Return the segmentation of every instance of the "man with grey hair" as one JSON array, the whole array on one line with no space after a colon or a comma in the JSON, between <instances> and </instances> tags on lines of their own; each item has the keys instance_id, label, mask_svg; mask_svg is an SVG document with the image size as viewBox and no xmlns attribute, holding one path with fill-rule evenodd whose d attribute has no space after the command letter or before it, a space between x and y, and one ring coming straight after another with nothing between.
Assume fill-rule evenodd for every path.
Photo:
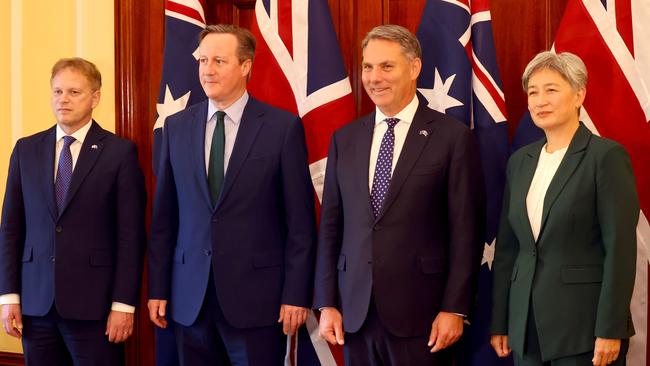
<instances>
[{"instance_id":1,"label":"man with grey hair","mask_svg":"<svg viewBox=\"0 0 650 366\"><path fill-rule=\"evenodd\" d=\"M305 321L312 298L313 264L316 235L313 191L308 168L304 132L300 118L249 97L246 89L255 51L255 39L248 30L232 25L209 25L199 36L199 79L208 99L169 117L165 124L152 221L152 231L149 249L149 318L159 327L166 327L168 313L173 319L181 364L194 366L213 365L281 365L284 359L287 334L294 334Z\"/></svg>"},{"instance_id":2,"label":"man with grey hair","mask_svg":"<svg viewBox=\"0 0 650 366\"><path fill-rule=\"evenodd\" d=\"M451 353L448 348L459 339L463 331L463 318L469 313L475 289L475 280L478 269L485 200L482 172L477 145L472 133L464 124L428 108L426 102L416 92L416 82L422 65L420 45L414 35L404 28L396 25L382 25L371 30L363 41L362 79L365 90L376 105L375 111L340 129L332 137L327 163L317 258L314 307L321 310L320 335L332 344L345 344L346 365L451 365Z\"/></svg>"}]
</instances>

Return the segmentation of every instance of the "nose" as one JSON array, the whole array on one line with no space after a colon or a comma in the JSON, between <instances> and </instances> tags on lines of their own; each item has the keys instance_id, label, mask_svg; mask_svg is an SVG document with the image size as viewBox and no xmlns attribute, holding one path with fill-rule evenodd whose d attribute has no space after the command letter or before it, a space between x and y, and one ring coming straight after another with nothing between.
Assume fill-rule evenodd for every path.
<instances>
[{"instance_id":1,"label":"nose","mask_svg":"<svg viewBox=\"0 0 650 366\"><path fill-rule=\"evenodd\" d=\"M380 69L376 67L372 67L368 72L368 78L369 82L374 83L372 84L380 82L382 78L382 74Z\"/></svg>"}]
</instances>

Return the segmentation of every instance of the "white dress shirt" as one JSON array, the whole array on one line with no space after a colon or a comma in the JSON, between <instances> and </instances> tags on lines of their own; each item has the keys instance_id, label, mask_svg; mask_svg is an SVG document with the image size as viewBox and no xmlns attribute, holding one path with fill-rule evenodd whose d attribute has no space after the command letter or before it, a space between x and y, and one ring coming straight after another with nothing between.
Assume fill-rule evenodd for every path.
<instances>
[{"instance_id":1,"label":"white dress shirt","mask_svg":"<svg viewBox=\"0 0 650 366\"><path fill-rule=\"evenodd\" d=\"M562 160L566 153L568 146L562 149L557 150L551 154L546 151L546 143L542 148L537 166L527 195L526 202L527 211L529 220L535 241L537 241L541 228L542 218L544 203L544 199L549 186Z\"/></svg>"},{"instance_id":2,"label":"white dress shirt","mask_svg":"<svg viewBox=\"0 0 650 366\"><path fill-rule=\"evenodd\" d=\"M224 131L225 135L224 154L224 178L225 176L240 124L244 109L248 101L249 96L246 90L243 95L236 101L228 107L223 110L226 114L224 120ZM219 109L209 99L208 108L208 112L206 117L205 142L205 159L206 177L208 173L209 162L212 139L216 125L216 116L214 115Z\"/></svg>"},{"instance_id":3,"label":"white dress shirt","mask_svg":"<svg viewBox=\"0 0 650 366\"><path fill-rule=\"evenodd\" d=\"M80 151L86 136L92 124L92 118L82 127L71 135L76 140L70 145L70 149L72 157L72 166L73 172L80 153ZM67 135L57 123L56 130L55 159L54 160L54 178L53 180L55 183L58 170L58 164L61 151L64 145L64 141L63 137ZM11 304L20 304L20 295L16 293L11 293L9 294L0 295L0 305ZM135 307L130 305L118 302L113 302L110 309L117 311L130 313L134 313Z\"/></svg>"},{"instance_id":4,"label":"white dress shirt","mask_svg":"<svg viewBox=\"0 0 650 366\"><path fill-rule=\"evenodd\" d=\"M392 118L398 118L399 122L395 125L394 129L395 139L393 155L391 171L391 176L395 168L405 141L409 129L413 121L414 116L418 108L419 102L416 94L409 104ZM372 186L376 164L382 140L388 128L385 118L390 118L385 115L376 107L375 118L375 127L374 127L370 154L368 178L369 186L369 192L372 191Z\"/></svg>"}]
</instances>

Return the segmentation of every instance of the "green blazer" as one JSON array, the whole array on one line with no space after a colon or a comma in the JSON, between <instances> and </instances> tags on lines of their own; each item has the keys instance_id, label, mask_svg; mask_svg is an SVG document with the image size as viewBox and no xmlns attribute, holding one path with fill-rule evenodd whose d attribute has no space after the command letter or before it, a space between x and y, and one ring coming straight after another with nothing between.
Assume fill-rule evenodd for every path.
<instances>
[{"instance_id":1,"label":"green blazer","mask_svg":"<svg viewBox=\"0 0 650 366\"><path fill-rule=\"evenodd\" d=\"M531 304L534 310L542 357L544 361L591 351L594 347L595 337L622 339L628 338L634 334L629 308L635 277L636 253L636 228L639 212L639 203L629 157L623 147L615 142L595 136L581 123L545 195L540 235L535 243L527 212L526 199L544 140L525 146L512 155L508 163L506 187L493 267L494 283L493 287L492 334L509 335L509 346L519 355L523 355L528 313Z\"/></svg>"}]
</instances>

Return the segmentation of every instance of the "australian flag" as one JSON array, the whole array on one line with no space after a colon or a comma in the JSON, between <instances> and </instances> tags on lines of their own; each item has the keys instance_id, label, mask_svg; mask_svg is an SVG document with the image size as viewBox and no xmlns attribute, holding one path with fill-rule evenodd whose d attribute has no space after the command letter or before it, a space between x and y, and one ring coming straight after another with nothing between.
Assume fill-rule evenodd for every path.
<instances>
[{"instance_id":1,"label":"australian flag","mask_svg":"<svg viewBox=\"0 0 650 366\"><path fill-rule=\"evenodd\" d=\"M167 0L165 4L165 27L164 58L160 89L157 106L157 119L154 126L153 135L153 154L152 158L154 175L157 173L164 121L167 117L205 99L205 95L199 81L197 55L199 33L205 28L204 0L191 2ZM167 329L156 328L156 366L174 366L179 364L174 334L172 329L173 325L170 318L170 323Z\"/></svg>"},{"instance_id":2,"label":"australian flag","mask_svg":"<svg viewBox=\"0 0 650 366\"><path fill-rule=\"evenodd\" d=\"M205 99L205 95L199 81L197 55L199 33L205 28L204 0L191 2L167 0L165 4L165 26L164 59L157 108L158 116L154 126L153 159L154 174L157 170L160 144L162 136L162 128L167 117Z\"/></svg>"},{"instance_id":3,"label":"australian flag","mask_svg":"<svg viewBox=\"0 0 650 366\"><path fill-rule=\"evenodd\" d=\"M472 128L479 143L487 193L487 217L483 255L479 278L477 302L469 319L470 325L465 326L465 333L458 346L457 365L463 366L468 365L512 365L512 359L498 359L489 342L490 313L492 280L491 268L505 180L505 169L509 152L505 103L495 55L489 6L489 0L427 0L417 34L423 49L423 66L418 82L418 89L427 99L431 108L455 117Z\"/></svg>"}]
</instances>

